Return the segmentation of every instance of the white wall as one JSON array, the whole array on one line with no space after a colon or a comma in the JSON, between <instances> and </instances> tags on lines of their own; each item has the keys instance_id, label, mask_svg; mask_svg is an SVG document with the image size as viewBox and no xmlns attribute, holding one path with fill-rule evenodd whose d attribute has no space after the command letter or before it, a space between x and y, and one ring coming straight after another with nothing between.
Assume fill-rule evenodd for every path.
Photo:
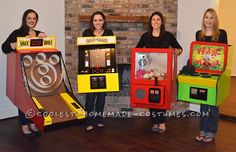
<instances>
[{"instance_id":1,"label":"white wall","mask_svg":"<svg viewBox=\"0 0 236 152\"><path fill-rule=\"evenodd\" d=\"M57 40L57 49L61 51L64 57L65 44L64 37L65 30L64 32L64 20L65 22L64 15L64 0L19 0L21 1L15 0L7 0L1 1L0 10L0 38L0 44L2 44L13 30L19 28L21 24L22 16L25 10L30 8L35 10L39 15L39 20L36 29L43 31L50 36L56 36ZM16 107L12 104L6 96L6 55L0 52L0 72L1 70L0 79L0 119L8 118L17 115L17 111Z\"/></svg>"},{"instance_id":2,"label":"white wall","mask_svg":"<svg viewBox=\"0 0 236 152\"><path fill-rule=\"evenodd\" d=\"M189 56L189 51L191 42L195 40L195 32L201 28L201 24L203 15L206 9L210 7L215 8L217 4L215 0L178 0L178 15L177 20L178 18L177 25L177 38L180 44L182 45L183 49L183 54L179 57L178 62L178 69L181 69L186 63ZM190 104L190 110L197 111L199 111L199 105L197 104Z\"/></svg>"}]
</instances>

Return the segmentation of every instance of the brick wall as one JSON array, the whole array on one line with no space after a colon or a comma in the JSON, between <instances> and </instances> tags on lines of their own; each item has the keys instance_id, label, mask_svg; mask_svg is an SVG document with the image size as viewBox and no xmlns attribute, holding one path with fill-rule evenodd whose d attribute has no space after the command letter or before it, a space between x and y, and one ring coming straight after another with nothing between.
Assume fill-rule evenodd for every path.
<instances>
[{"instance_id":1,"label":"brick wall","mask_svg":"<svg viewBox=\"0 0 236 152\"><path fill-rule=\"evenodd\" d=\"M66 48L65 53L66 59L66 65L68 73L72 86L74 92L82 103L84 102L84 95L77 95L77 82L78 54L76 42L77 37L81 35L84 29L88 27L88 22L79 21L78 16L81 15L90 15L96 11L102 11L106 16L110 15L115 16L150 16L152 12L157 11L162 12L165 17L166 21L166 29L174 34L176 33L177 28L177 0L65 0L65 38ZM108 28L112 29L114 33L117 37L117 43L116 47L117 53L117 62L123 64L130 64L130 52L131 48L135 47L142 33L143 33L147 30L144 23L129 23L125 21L123 22L108 22ZM123 108L129 108L129 94L127 89L125 89L115 94L108 94L106 104L106 111L118 111ZM126 100L122 99L125 98Z\"/></svg>"}]
</instances>

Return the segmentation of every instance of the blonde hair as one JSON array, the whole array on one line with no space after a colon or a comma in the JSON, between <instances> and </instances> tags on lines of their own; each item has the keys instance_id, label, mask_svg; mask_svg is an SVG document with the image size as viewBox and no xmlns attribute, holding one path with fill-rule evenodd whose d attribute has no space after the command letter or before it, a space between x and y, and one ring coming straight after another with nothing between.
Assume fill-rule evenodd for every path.
<instances>
[{"instance_id":1,"label":"blonde hair","mask_svg":"<svg viewBox=\"0 0 236 152\"><path fill-rule=\"evenodd\" d=\"M219 36L220 32L219 27L219 21L216 11L212 8L210 8L206 10L203 16L202 23L202 28L199 38L203 40L205 39L206 31L206 29L204 21L206 14L209 13L213 16L214 21L213 30L212 37L212 41L214 41L214 42L218 41Z\"/></svg>"}]
</instances>

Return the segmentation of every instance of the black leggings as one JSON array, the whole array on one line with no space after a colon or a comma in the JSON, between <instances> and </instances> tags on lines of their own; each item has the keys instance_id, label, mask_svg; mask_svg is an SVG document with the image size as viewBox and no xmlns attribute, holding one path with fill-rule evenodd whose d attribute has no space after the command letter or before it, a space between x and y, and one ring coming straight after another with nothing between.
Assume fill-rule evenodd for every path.
<instances>
[{"instance_id":1,"label":"black leggings","mask_svg":"<svg viewBox=\"0 0 236 152\"><path fill-rule=\"evenodd\" d=\"M166 119L165 116L166 110L164 109L153 109L151 108L149 109L150 113L150 118L153 124L156 124L165 123Z\"/></svg>"}]
</instances>

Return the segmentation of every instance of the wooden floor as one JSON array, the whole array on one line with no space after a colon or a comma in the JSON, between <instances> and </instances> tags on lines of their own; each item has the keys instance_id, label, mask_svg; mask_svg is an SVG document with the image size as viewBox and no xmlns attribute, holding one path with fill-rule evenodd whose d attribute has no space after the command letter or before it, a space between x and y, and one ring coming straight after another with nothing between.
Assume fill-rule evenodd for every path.
<instances>
[{"instance_id":1,"label":"wooden floor","mask_svg":"<svg viewBox=\"0 0 236 152\"><path fill-rule=\"evenodd\" d=\"M236 77L231 77L231 89L230 94L227 100L228 101L226 101L221 105L220 106L220 112L221 114L233 117L236 117Z\"/></svg>"},{"instance_id":2,"label":"wooden floor","mask_svg":"<svg viewBox=\"0 0 236 152\"><path fill-rule=\"evenodd\" d=\"M236 146L235 142L236 138L236 123L234 122L224 120L220 120L217 137L214 143L208 144L199 143L194 140L194 136L198 134L199 117L179 118L168 118L167 121L168 131L162 134L155 133L150 130L151 124L148 117L142 117L140 118L109 118L105 119L105 128L101 129L96 129L91 132L85 132L82 123L81 125L73 126L62 129L51 130L46 132L40 137L33 139L29 139L23 136L20 131L18 122L18 118L13 118L0 121L0 152L25 152L29 151L38 152L116 152L236 152Z\"/></svg>"}]
</instances>

